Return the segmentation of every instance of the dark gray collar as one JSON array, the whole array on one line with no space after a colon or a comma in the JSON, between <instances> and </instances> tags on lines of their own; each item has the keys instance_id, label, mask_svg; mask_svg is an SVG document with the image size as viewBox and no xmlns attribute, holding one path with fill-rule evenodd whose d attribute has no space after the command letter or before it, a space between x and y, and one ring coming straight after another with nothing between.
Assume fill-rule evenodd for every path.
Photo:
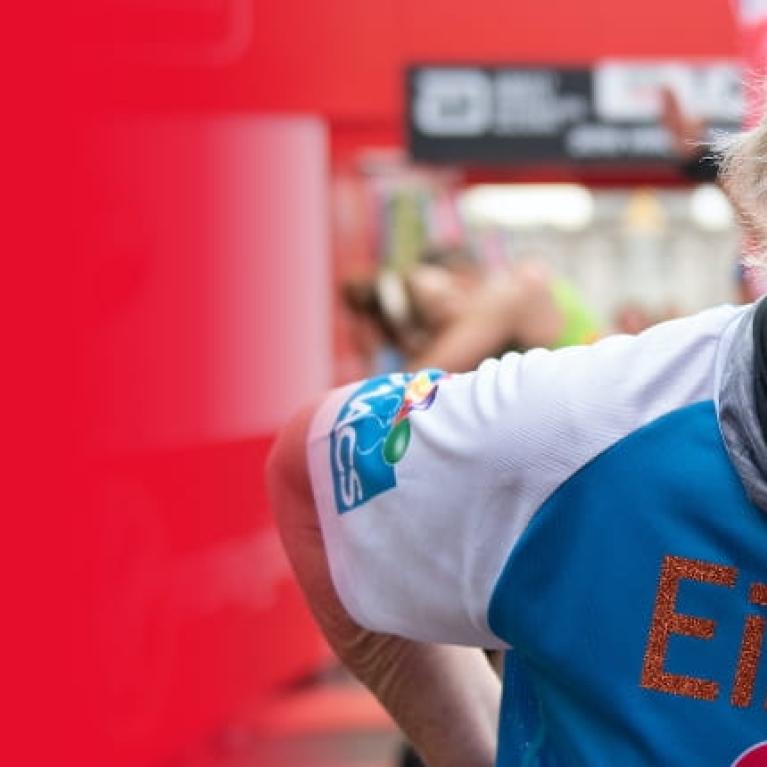
<instances>
[{"instance_id":1,"label":"dark gray collar","mask_svg":"<svg viewBox=\"0 0 767 767\"><path fill-rule=\"evenodd\" d=\"M724 363L719 395L719 416L720 426L729 455L743 483L750 500L762 509L767 510L767 443L764 436L767 432L767 424L762 423L767 417L767 402L764 397L764 388L767 383L767 356L765 352L767 336L767 304L764 300L749 310L740 318Z\"/></svg>"}]
</instances>

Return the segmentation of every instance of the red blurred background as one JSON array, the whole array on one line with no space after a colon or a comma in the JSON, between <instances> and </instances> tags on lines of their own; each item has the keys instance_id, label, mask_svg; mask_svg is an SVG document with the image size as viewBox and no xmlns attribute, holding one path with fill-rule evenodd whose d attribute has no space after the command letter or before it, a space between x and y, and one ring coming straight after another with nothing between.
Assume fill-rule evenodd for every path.
<instances>
[{"instance_id":1,"label":"red blurred background","mask_svg":"<svg viewBox=\"0 0 767 767\"><path fill-rule=\"evenodd\" d=\"M353 167L361 150L404 148L403 71L409 63L458 61L583 64L606 58L729 58L739 56L741 44L728 0L666 2L439 0L372 2L353 0L169 0L103 1L56 9L30 6L11 30L6 150L8 297L9 494L7 664L8 755L18 748L17 762L146 766L215 763L202 744L234 727L257 727L274 697L324 667L329 657L291 578L269 514L262 468L276 429L301 402L338 379L345 357L332 299L335 276L364 249L364 233L348 232L331 217L332 196L355 182Z\"/></svg>"}]
</instances>

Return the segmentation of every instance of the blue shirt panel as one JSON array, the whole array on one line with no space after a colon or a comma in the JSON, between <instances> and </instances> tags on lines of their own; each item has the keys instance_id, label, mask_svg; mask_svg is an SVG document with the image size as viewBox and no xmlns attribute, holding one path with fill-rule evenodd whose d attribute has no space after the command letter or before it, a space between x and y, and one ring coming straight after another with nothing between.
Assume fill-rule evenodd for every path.
<instances>
[{"instance_id":1,"label":"blue shirt panel","mask_svg":"<svg viewBox=\"0 0 767 767\"><path fill-rule=\"evenodd\" d=\"M750 707L735 707L730 701L746 618L750 614L767 617L767 608L749 605L750 584L767 582L767 516L750 503L725 451L712 401L679 409L632 433L578 471L545 502L516 546L495 588L488 611L491 629L515 648L506 675L499 736L498 765L548 766L728 765L749 746L767 738L767 647L762 655ZM709 701L643 688L640 683L663 561L669 555L738 569L734 587L681 579L673 611L716 621L714 636L710 640L671 634L664 660L664 671L718 682L719 697Z\"/></svg>"}]
</instances>

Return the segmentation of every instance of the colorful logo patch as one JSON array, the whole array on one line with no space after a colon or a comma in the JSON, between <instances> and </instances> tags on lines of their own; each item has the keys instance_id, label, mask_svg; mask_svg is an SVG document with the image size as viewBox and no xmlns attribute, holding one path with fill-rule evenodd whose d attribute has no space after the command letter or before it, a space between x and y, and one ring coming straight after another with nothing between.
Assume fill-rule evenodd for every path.
<instances>
[{"instance_id":1,"label":"colorful logo patch","mask_svg":"<svg viewBox=\"0 0 767 767\"><path fill-rule=\"evenodd\" d=\"M767 740L750 748L733 763L732 767L767 767Z\"/></svg>"},{"instance_id":2,"label":"colorful logo patch","mask_svg":"<svg viewBox=\"0 0 767 767\"><path fill-rule=\"evenodd\" d=\"M379 494L396 486L395 466L407 452L411 436L410 414L414 411L428 409L434 402L438 389L437 381L445 374L435 369L412 374L396 374L374 378L362 385L341 409L330 436L331 461L336 503L339 513L350 511Z\"/></svg>"}]
</instances>

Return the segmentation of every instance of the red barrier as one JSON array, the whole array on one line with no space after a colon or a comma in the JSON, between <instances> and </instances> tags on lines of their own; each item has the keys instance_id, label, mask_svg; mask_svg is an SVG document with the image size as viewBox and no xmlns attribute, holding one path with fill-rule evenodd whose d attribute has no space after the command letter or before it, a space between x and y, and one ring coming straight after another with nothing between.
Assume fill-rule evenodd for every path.
<instances>
[{"instance_id":1,"label":"red barrier","mask_svg":"<svg viewBox=\"0 0 767 767\"><path fill-rule=\"evenodd\" d=\"M184 752L199 750L212 739L252 719L286 683L309 675L329 657L290 572L267 506L262 469L272 440L263 438L169 451L115 461L104 467L98 502L102 514L98 543L97 655L94 668L103 695L105 738L112 748L107 764L150 765Z\"/></svg>"},{"instance_id":2,"label":"red barrier","mask_svg":"<svg viewBox=\"0 0 767 767\"><path fill-rule=\"evenodd\" d=\"M10 199L4 206L4 401L6 546L3 649L5 698L10 707L0 757L7 764L168 765L189 747L241 719L279 682L302 674L325 655L290 582L264 507L261 471L268 438L293 406L330 381L329 276L327 249L327 169L330 140L347 157L370 140L397 144L401 136L402 67L413 60L553 60L576 63L604 56L733 55L734 30L726 4L655 0L626 4L561 0L541 4L447 0L409 2L208 0L112 2L79 0L63 3L12 3L4 55L4 186Z\"/></svg>"}]
</instances>

